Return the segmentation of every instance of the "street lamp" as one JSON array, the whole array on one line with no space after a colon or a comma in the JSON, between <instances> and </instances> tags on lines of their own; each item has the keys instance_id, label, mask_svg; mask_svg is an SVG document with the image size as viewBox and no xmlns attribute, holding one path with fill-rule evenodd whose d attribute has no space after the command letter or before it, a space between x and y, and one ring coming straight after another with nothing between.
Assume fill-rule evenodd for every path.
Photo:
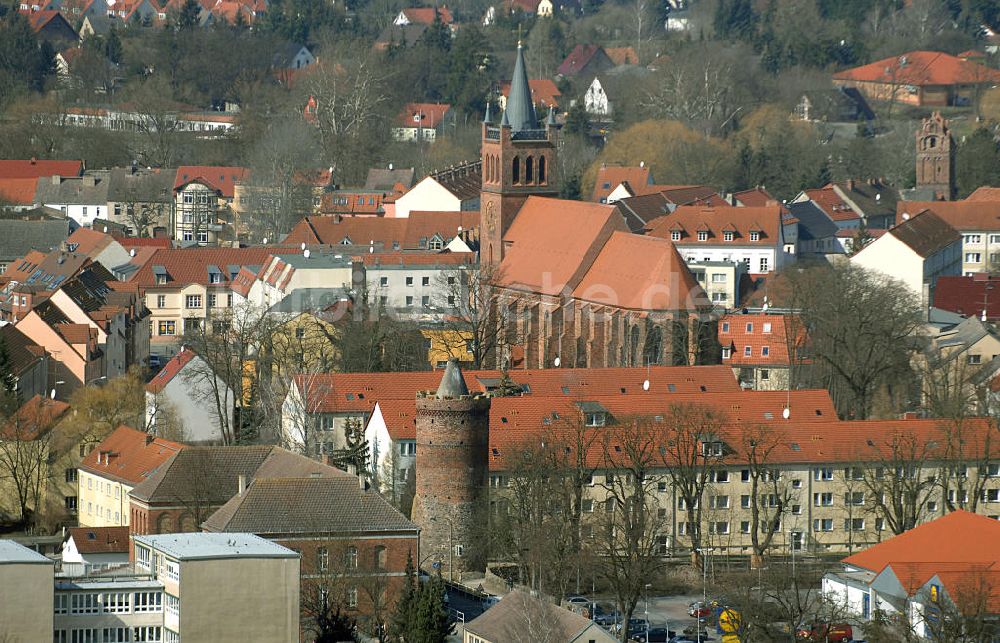
<instances>
[{"instance_id":1,"label":"street lamp","mask_svg":"<svg viewBox=\"0 0 1000 643\"><path fill-rule=\"evenodd\" d=\"M707 609L707 561L704 557L705 554L709 554L713 552L715 548L700 548L695 551L701 555L702 555L703 579L703 596L702 609ZM698 643L702 642L701 633L701 619L696 617L696 625L697 639Z\"/></svg>"},{"instance_id":2,"label":"street lamp","mask_svg":"<svg viewBox=\"0 0 1000 643\"><path fill-rule=\"evenodd\" d=\"M651 586L651 583L646 583L644 587L644 612L645 626L646 632L645 639L646 643L648 643L649 637L649 631L648 608L648 590Z\"/></svg>"}]
</instances>

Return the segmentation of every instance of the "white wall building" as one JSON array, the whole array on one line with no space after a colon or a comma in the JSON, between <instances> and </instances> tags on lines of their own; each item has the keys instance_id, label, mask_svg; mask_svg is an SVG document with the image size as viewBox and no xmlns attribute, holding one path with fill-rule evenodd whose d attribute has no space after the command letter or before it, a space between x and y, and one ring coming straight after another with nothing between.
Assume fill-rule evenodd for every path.
<instances>
[{"instance_id":1,"label":"white wall building","mask_svg":"<svg viewBox=\"0 0 1000 643\"><path fill-rule=\"evenodd\" d=\"M601 117L608 117L612 114L612 109L605 90L597 77L595 77L584 95L584 102L585 110L590 114Z\"/></svg>"},{"instance_id":2,"label":"white wall building","mask_svg":"<svg viewBox=\"0 0 1000 643\"><path fill-rule=\"evenodd\" d=\"M209 365L202 358L189 349L183 347L146 386L146 423L156 431L166 422L168 413L183 431L184 442L194 444L221 444L224 440L223 423L216 408L215 390L218 390L223 411L228 417L228 428L232 429L235 416L236 394L220 377L211 373ZM217 384L215 388L210 382L210 377L215 377Z\"/></svg>"},{"instance_id":3,"label":"white wall building","mask_svg":"<svg viewBox=\"0 0 1000 643\"><path fill-rule=\"evenodd\" d=\"M411 211L462 211L462 199L432 177L428 175L407 192L396 200L394 217L406 219Z\"/></svg>"}]
</instances>

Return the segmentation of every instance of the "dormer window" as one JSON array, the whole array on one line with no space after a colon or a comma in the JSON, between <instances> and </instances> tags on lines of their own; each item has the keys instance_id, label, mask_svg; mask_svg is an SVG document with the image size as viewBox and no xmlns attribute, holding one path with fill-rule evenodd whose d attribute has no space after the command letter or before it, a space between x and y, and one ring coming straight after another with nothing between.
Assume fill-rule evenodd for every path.
<instances>
[{"instance_id":1,"label":"dormer window","mask_svg":"<svg viewBox=\"0 0 1000 643\"><path fill-rule=\"evenodd\" d=\"M722 359L729 359L731 356L731 347L723 347L722 350L722 356L721 354Z\"/></svg>"},{"instance_id":2,"label":"dormer window","mask_svg":"<svg viewBox=\"0 0 1000 643\"><path fill-rule=\"evenodd\" d=\"M585 425L589 427L603 427L606 423L606 414L602 412L598 412L594 413L585 413Z\"/></svg>"},{"instance_id":3,"label":"dormer window","mask_svg":"<svg viewBox=\"0 0 1000 643\"><path fill-rule=\"evenodd\" d=\"M750 239L752 242L756 242L760 240L760 232L758 231L751 231L750 235Z\"/></svg>"},{"instance_id":4,"label":"dormer window","mask_svg":"<svg viewBox=\"0 0 1000 643\"><path fill-rule=\"evenodd\" d=\"M679 231L672 231L671 234L671 240L676 242L681 240L681 232Z\"/></svg>"},{"instance_id":5,"label":"dormer window","mask_svg":"<svg viewBox=\"0 0 1000 643\"><path fill-rule=\"evenodd\" d=\"M730 242L734 240L734 232L730 231L725 231L724 234L724 240L728 242Z\"/></svg>"},{"instance_id":6,"label":"dormer window","mask_svg":"<svg viewBox=\"0 0 1000 643\"><path fill-rule=\"evenodd\" d=\"M702 442L702 455L706 457L721 457L724 452L724 443L721 441L709 441L705 442Z\"/></svg>"},{"instance_id":7,"label":"dormer window","mask_svg":"<svg viewBox=\"0 0 1000 643\"><path fill-rule=\"evenodd\" d=\"M698 241L707 241L710 234L706 231L699 231L698 234Z\"/></svg>"}]
</instances>

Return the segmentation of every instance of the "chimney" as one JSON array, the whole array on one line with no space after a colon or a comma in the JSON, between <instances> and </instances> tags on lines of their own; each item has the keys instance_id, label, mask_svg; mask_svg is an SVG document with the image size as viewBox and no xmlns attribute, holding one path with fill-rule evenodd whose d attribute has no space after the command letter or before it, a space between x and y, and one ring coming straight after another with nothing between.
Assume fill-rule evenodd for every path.
<instances>
[{"instance_id":1,"label":"chimney","mask_svg":"<svg viewBox=\"0 0 1000 643\"><path fill-rule=\"evenodd\" d=\"M85 187L96 187L97 178L93 175L87 175L82 178L82 185Z\"/></svg>"},{"instance_id":2,"label":"chimney","mask_svg":"<svg viewBox=\"0 0 1000 643\"><path fill-rule=\"evenodd\" d=\"M853 179L848 179L846 182L847 190L849 191L853 191L854 189L855 184Z\"/></svg>"},{"instance_id":3,"label":"chimney","mask_svg":"<svg viewBox=\"0 0 1000 643\"><path fill-rule=\"evenodd\" d=\"M60 185L61 181L61 177L58 175L54 175L50 178L52 186L53 185L57 185L56 186Z\"/></svg>"},{"instance_id":4,"label":"chimney","mask_svg":"<svg viewBox=\"0 0 1000 643\"><path fill-rule=\"evenodd\" d=\"M241 473L238 477L238 495L241 496L245 494L246 488L246 476Z\"/></svg>"},{"instance_id":5,"label":"chimney","mask_svg":"<svg viewBox=\"0 0 1000 643\"><path fill-rule=\"evenodd\" d=\"M368 490L368 484L366 478L362 475L358 475L359 489L363 492Z\"/></svg>"},{"instance_id":6,"label":"chimney","mask_svg":"<svg viewBox=\"0 0 1000 643\"><path fill-rule=\"evenodd\" d=\"M145 445L147 446L153 443L155 437L153 434L147 433L145 436Z\"/></svg>"}]
</instances>

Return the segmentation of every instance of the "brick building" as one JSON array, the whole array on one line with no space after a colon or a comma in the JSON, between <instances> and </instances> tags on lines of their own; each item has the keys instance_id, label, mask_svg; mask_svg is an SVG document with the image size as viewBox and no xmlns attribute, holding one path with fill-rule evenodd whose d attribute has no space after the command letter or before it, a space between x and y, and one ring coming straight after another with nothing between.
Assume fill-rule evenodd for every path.
<instances>
[{"instance_id":1,"label":"brick building","mask_svg":"<svg viewBox=\"0 0 1000 643\"><path fill-rule=\"evenodd\" d=\"M133 534L158 534L192 532L199 530L201 523L255 479L275 477L328 477L340 474L336 469L274 446L204 446L185 448L160 465L149 477L132 489L129 495L130 522Z\"/></svg>"},{"instance_id":2,"label":"brick building","mask_svg":"<svg viewBox=\"0 0 1000 643\"><path fill-rule=\"evenodd\" d=\"M309 606L319 593L344 597L343 605L355 618L384 618L401 592L408 557L416 564L419 560L419 528L396 510L361 478L337 470L327 478L311 477L258 479L232 498L202 524L204 531L229 533L250 532L301 553L301 595L303 599L303 628L309 629Z\"/></svg>"}]
</instances>

